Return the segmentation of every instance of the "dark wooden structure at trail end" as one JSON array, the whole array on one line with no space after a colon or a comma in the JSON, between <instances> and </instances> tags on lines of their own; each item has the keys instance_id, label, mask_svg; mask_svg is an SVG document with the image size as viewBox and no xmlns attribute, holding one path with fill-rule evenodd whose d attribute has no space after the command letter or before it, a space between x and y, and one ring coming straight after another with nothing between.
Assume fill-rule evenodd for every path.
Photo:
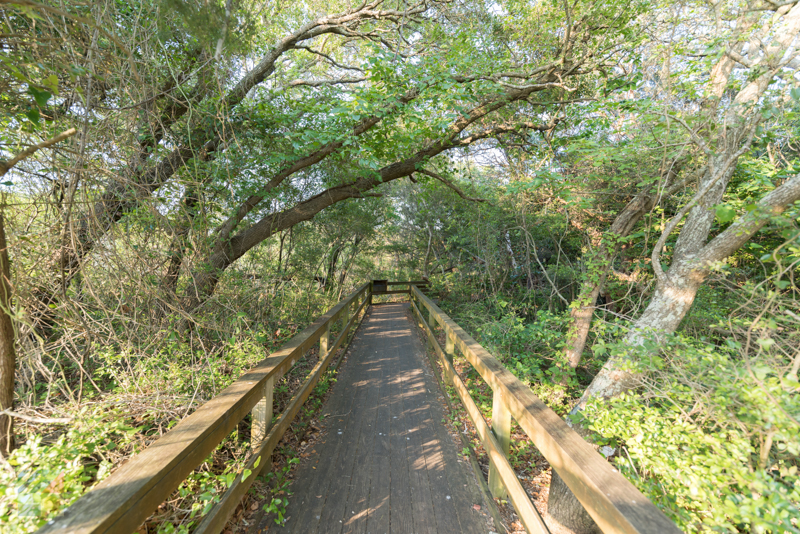
<instances>
[{"instance_id":1,"label":"dark wooden structure at trail end","mask_svg":"<svg viewBox=\"0 0 800 534\"><path fill-rule=\"evenodd\" d=\"M513 418L605 533L670 534L680 532L673 523L507 369L456 324L423 291L428 282L390 282L386 280L366 283L128 462L37 532L43 533L132 534L248 414L252 414L252 452L241 473L193 532L219 534L268 458L324 372L351 341L351 333L363 323L352 343L347 365L324 411L332 417L328 434L317 455L299 469L286 532L485 532L485 526L471 510L475 488L456 461L457 454L443 427L430 380L418 364L426 351L412 333L409 307L444 370L444 382L456 390L490 458L489 488L495 497L509 498L528 532L549 532L507 459ZM274 383L313 347L318 349L320 358L283 412L274 418L272 396ZM451 362L458 352L469 362L493 391L492 428L487 424ZM375 295L408 295L409 304L371 306ZM443 348L436 339L440 333L446 341Z\"/></svg>"}]
</instances>

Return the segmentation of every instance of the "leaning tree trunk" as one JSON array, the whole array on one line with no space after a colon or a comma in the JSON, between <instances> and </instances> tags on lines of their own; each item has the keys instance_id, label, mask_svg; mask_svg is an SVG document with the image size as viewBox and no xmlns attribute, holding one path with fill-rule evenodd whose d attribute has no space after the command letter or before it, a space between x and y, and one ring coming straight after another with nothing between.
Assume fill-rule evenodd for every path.
<instances>
[{"instance_id":1,"label":"leaning tree trunk","mask_svg":"<svg viewBox=\"0 0 800 534\"><path fill-rule=\"evenodd\" d=\"M572 324L569 330L566 354L570 367L577 368L581 361L583 353L591 326L592 319L598 298L603 289L611 266L612 255L601 253L593 257L593 266L597 271L589 274L589 278L582 284L578 299L578 305L570 310L570 317Z\"/></svg>"},{"instance_id":2,"label":"leaning tree trunk","mask_svg":"<svg viewBox=\"0 0 800 534\"><path fill-rule=\"evenodd\" d=\"M0 412L13 409L15 372L16 368L15 334L10 314L12 305L10 277L10 266L5 234L3 212L0 208ZM15 442L13 428L13 418L9 415L0 415L0 454L7 456L15 447Z\"/></svg>"},{"instance_id":3,"label":"leaning tree trunk","mask_svg":"<svg viewBox=\"0 0 800 534\"><path fill-rule=\"evenodd\" d=\"M626 337L626 343L632 347L641 347L652 332L657 335L675 332L688 312L703 281L704 274L693 268L691 261L682 261L673 265L665 279L658 283L653 296L647 308ZM621 393L636 386L638 382L638 375L625 365L630 359L626 356L620 356L611 359L605 364L584 393L574 411L583 407L588 400L595 397L606 398L616 397Z\"/></svg>"},{"instance_id":4,"label":"leaning tree trunk","mask_svg":"<svg viewBox=\"0 0 800 534\"><path fill-rule=\"evenodd\" d=\"M712 240L698 249L697 245L707 238L713 219L708 213L721 197L713 194L703 203L699 203L690 213L676 245L675 258L668 272L660 275L653 298L626 338L629 346L641 346L651 334L661 335L674 332L690 309L698 291L713 265L723 261L742 246L774 216L778 216L790 205L800 199L800 173L769 193L757 203L756 209L748 212ZM613 397L638 384L637 376L627 368L626 364L636 354L623 357L609 359L584 393L572 413L578 412L592 398L598 397L605 398Z\"/></svg>"},{"instance_id":5,"label":"leaning tree trunk","mask_svg":"<svg viewBox=\"0 0 800 534\"><path fill-rule=\"evenodd\" d=\"M598 297L602 293L615 256L620 238L627 236L646 213L653 209L662 199L674 193L694 179L691 175L679 181L674 180L686 162L681 158L670 163L668 168L662 171L662 175L666 175L665 183L667 187L662 191L657 191L650 188L642 191L633 198L618 215L610 227L604 234L594 253L590 256L587 275L579 294L578 305L570 311L572 324L568 336L566 356L570 366L575 369L580 363L590 329Z\"/></svg>"}]
</instances>

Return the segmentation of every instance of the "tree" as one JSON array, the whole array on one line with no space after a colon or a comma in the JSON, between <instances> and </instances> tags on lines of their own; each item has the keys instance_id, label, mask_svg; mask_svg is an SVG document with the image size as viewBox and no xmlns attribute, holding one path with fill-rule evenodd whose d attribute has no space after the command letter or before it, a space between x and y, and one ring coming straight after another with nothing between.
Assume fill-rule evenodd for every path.
<instances>
[{"instance_id":1,"label":"tree","mask_svg":"<svg viewBox=\"0 0 800 534\"><path fill-rule=\"evenodd\" d=\"M789 87L780 82L780 74L794 65L798 54L792 46L800 30L800 4L792 3L775 8L767 4L751 10L749 6L733 6L730 11L717 10L715 14L721 22L726 16L736 20L721 57L712 67L699 114L689 119L673 116L686 130L705 156L706 164L699 180L697 193L672 219L653 248L651 259L657 282L655 291L646 309L634 324L626 340L632 346L642 346L652 333L659 335L675 331L693 303L698 290L710 272L789 206L800 198L800 175L787 179L753 205L753 209L737 218L729 227L708 241L719 203L741 156L749 151L766 112L777 98L769 89L779 94L788 92ZM610 358L587 389L575 409L580 409L590 398L615 396L637 384L637 375L626 366L627 357ZM683 221L675 246L669 270L665 272L661 263L661 253L669 237ZM740 77L735 74L739 70L744 71ZM751 43L763 43L758 48Z\"/></svg>"}]
</instances>

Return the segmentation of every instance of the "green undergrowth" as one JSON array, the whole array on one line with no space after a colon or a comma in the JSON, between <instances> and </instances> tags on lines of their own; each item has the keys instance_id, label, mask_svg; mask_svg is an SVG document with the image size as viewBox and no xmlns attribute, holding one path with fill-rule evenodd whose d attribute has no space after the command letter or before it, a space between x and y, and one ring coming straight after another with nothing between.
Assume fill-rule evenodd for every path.
<instances>
[{"instance_id":1,"label":"green undergrowth","mask_svg":"<svg viewBox=\"0 0 800 534\"><path fill-rule=\"evenodd\" d=\"M787 373L778 355L763 347L746 356L740 343L730 340L721 346L676 336L662 346L660 356L636 367L647 383L642 391L617 398L607 403L596 401L589 404L579 417L579 422L595 432L595 442L615 448L613 460L622 473L686 532L800 532L800 478L798 472L800 453L800 387L796 376ZM658 389L648 386L648 377L658 377ZM626 351L626 347L614 346L611 351Z\"/></svg>"},{"instance_id":2,"label":"green undergrowth","mask_svg":"<svg viewBox=\"0 0 800 534\"><path fill-rule=\"evenodd\" d=\"M298 313L292 322L289 317L260 324L241 313L227 323L227 333L219 330L196 331L180 337L175 331L159 332L152 337L160 341L144 351L138 343L96 344L90 348L93 369L90 382L84 379L84 390L80 398L64 398L76 393L78 380L66 372L48 388L34 391L30 396L34 410L69 422L17 423L17 439L20 445L0 468L0 534L19 534L32 532L57 515L110 474L116 466L154 441L297 333L304 326L296 321L306 313ZM161 533L189 533L221 497L237 476L251 476L243 468L249 449L249 431L246 422L232 432L200 466L192 472L176 491L146 522L147 531ZM330 370L320 380L295 421L289 434L302 431L321 406L322 400L336 377ZM276 409L287 403L313 363L302 360L274 386ZM285 491L269 483L274 474L267 474L252 487L252 499L267 501L268 507L282 513L285 509ZM52 355L48 363L55 369L71 369ZM276 456L291 455L291 445L284 445Z\"/></svg>"},{"instance_id":3,"label":"green undergrowth","mask_svg":"<svg viewBox=\"0 0 800 534\"><path fill-rule=\"evenodd\" d=\"M552 312L544 309L521 317L521 308L506 299L498 298L473 303L455 302L451 300L444 300L439 304L451 317L497 358L552 409L563 416L569 411L569 400L578 397L594 372L602 365L603 359L588 357L577 372L569 366L564 356L565 342L569 317L568 312ZM594 328L590 342L599 339L615 339L620 333L614 323L603 323ZM479 400L482 392L473 386L472 391ZM489 407L491 403L491 390L488 394ZM476 384L482 381L475 374Z\"/></svg>"},{"instance_id":4,"label":"green undergrowth","mask_svg":"<svg viewBox=\"0 0 800 534\"><path fill-rule=\"evenodd\" d=\"M623 340L625 331L616 320L595 321L579 373L570 373L561 357L566 336L567 312L538 311L534 319L521 317L518 309L498 298L472 302L443 300L440 306L557 413L566 417L568 409L607 358L629 356L631 369L643 379L639 388L608 403L593 401L574 421L592 430L594 443L615 449L610 461L685 532L746 532L759 533L800 532L800 384L791 371L791 360L797 355L785 351L797 342L791 314L775 313L748 319L732 314L735 302L722 286L703 289L681 332L659 342L648 342L638 356ZM475 370L463 362L462 377L485 418L491 419L492 392ZM531 464L530 441L512 438L510 459L520 474Z\"/></svg>"},{"instance_id":5,"label":"green undergrowth","mask_svg":"<svg viewBox=\"0 0 800 534\"><path fill-rule=\"evenodd\" d=\"M67 428L57 436L33 435L9 456L7 465L0 472L0 534L11 534L31 532L42 526L62 509L70 505L89 489L107 477L113 467L112 456L132 447L137 429L128 425L126 414L123 410L105 405L99 405L89 408L81 408Z\"/></svg>"}]
</instances>

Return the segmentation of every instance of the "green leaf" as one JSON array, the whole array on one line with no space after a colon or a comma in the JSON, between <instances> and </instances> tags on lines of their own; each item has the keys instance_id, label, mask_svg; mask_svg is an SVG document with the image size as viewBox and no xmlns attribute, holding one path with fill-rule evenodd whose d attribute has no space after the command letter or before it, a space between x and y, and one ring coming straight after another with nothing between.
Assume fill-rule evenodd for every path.
<instances>
[{"instance_id":1,"label":"green leaf","mask_svg":"<svg viewBox=\"0 0 800 534\"><path fill-rule=\"evenodd\" d=\"M42 108L46 107L48 100L52 97L51 93L45 90L41 90L30 85L27 91L34 99L39 107Z\"/></svg>"},{"instance_id":2,"label":"green leaf","mask_svg":"<svg viewBox=\"0 0 800 534\"><path fill-rule=\"evenodd\" d=\"M770 373L771 369L766 366L753 366L752 370L756 377L760 380L762 380ZM764 341L768 341L766 340L758 340L759 342ZM768 340L771 341L773 340Z\"/></svg>"},{"instance_id":3,"label":"green leaf","mask_svg":"<svg viewBox=\"0 0 800 534\"><path fill-rule=\"evenodd\" d=\"M736 215L736 211L731 207L723 204L716 207L716 217L718 221L722 224L729 222L734 219Z\"/></svg>"},{"instance_id":4,"label":"green leaf","mask_svg":"<svg viewBox=\"0 0 800 534\"><path fill-rule=\"evenodd\" d=\"M40 119L40 114L38 109L36 108L31 108L30 110L25 113L26 117L34 124L38 124Z\"/></svg>"},{"instance_id":5,"label":"green leaf","mask_svg":"<svg viewBox=\"0 0 800 534\"><path fill-rule=\"evenodd\" d=\"M52 74L43 80L42 85L46 87L52 94L57 95L58 93L58 77L54 74Z\"/></svg>"},{"instance_id":6,"label":"green leaf","mask_svg":"<svg viewBox=\"0 0 800 534\"><path fill-rule=\"evenodd\" d=\"M242 479L240 480L245 481L252 473L252 471L248 469L244 469L242 475Z\"/></svg>"}]
</instances>

